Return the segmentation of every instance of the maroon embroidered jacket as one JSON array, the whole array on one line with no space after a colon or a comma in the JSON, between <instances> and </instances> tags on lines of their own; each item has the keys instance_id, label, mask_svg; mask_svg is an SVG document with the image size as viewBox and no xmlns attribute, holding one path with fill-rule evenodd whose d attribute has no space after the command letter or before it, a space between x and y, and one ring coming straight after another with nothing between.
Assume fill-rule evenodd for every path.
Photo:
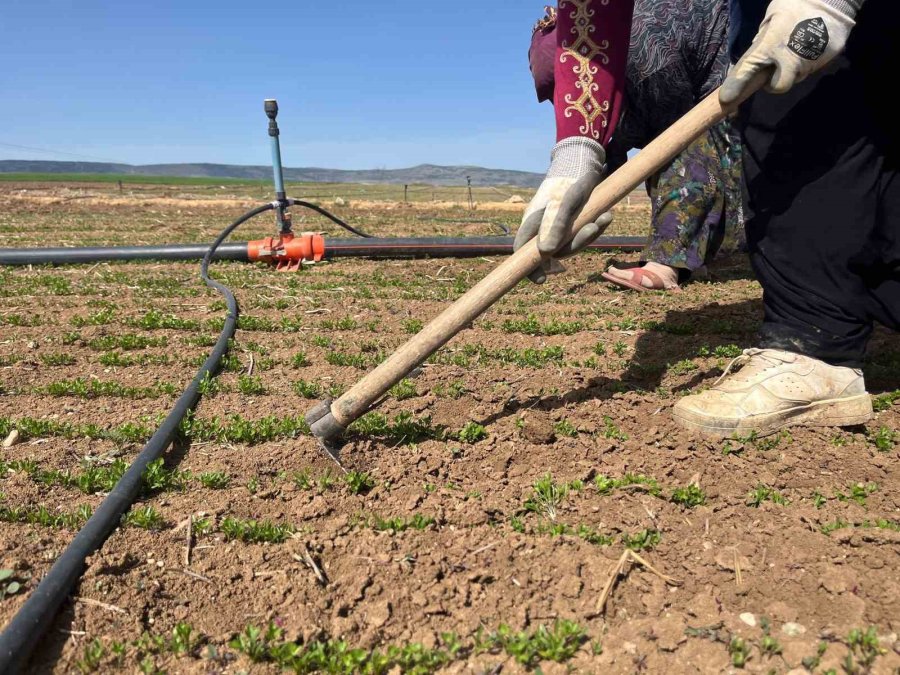
<instances>
[{"instance_id":1,"label":"maroon embroidered jacket","mask_svg":"<svg viewBox=\"0 0 900 675\"><path fill-rule=\"evenodd\" d=\"M621 113L625 88L625 81L633 8L633 0L559 0L558 5L554 69L554 104L557 128L557 141L574 136L582 136L594 139L605 147L611 136Z\"/></svg>"}]
</instances>

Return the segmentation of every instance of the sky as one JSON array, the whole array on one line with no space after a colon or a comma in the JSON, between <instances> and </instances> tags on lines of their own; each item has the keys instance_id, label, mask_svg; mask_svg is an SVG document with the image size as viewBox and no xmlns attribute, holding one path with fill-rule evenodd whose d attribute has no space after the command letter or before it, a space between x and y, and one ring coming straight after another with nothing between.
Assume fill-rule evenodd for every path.
<instances>
[{"instance_id":1,"label":"sky","mask_svg":"<svg viewBox=\"0 0 900 675\"><path fill-rule=\"evenodd\" d=\"M532 25L544 12L542 0L421 0L241 1L229 0L1 0L0 21L0 158L122 162L134 164L186 162L269 164L269 148L263 99L277 98L284 165L349 169L400 168L422 163L474 165L544 172L555 137L551 104L537 103L526 57Z\"/></svg>"}]
</instances>

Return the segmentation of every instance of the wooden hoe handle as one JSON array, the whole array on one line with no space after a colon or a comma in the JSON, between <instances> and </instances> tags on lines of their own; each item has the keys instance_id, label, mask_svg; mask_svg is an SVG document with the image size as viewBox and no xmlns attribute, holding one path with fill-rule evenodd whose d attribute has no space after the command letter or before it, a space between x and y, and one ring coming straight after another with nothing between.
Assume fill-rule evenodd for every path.
<instances>
[{"instance_id":1,"label":"wooden hoe handle","mask_svg":"<svg viewBox=\"0 0 900 675\"><path fill-rule=\"evenodd\" d=\"M306 418L314 435L323 442L332 441L387 391L468 325L540 265L542 258L534 238L526 244L446 309L354 386L336 400L322 402L309 411ZM586 224L594 221L676 156L705 131L731 114L741 101L724 108L719 102L717 89L600 184L593 192L574 224L573 235ZM764 73L759 76L741 100L746 99L766 82L768 75Z\"/></svg>"}]
</instances>

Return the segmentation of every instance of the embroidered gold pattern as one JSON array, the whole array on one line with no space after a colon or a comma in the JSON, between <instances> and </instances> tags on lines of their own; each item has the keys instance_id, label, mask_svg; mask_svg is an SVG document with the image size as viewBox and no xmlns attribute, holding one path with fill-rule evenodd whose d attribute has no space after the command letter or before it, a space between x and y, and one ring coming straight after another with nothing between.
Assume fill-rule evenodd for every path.
<instances>
[{"instance_id":1,"label":"embroidered gold pattern","mask_svg":"<svg viewBox=\"0 0 900 675\"><path fill-rule=\"evenodd\" d=\"M573 70L579 80L574 84L581 93L576 99L572 94L566 94L564 98L566 105L564 115L569 118L576 114L580 115L584 123L578 127L581 134L589 135L597 141L600 137L600 130L606 127L608 123L607 113L610 107L610 100L598 101L596 94L600 89L594 78L599 69L590 63L598 58L605 65L610 61L606 52L610 46L608 40L602 40L599 44L592 38L595 29L591 21L595 11L589 8L591 0L566 0L559 3L559 12L571 11L568 16L574 21L570 34L575 39L563 39L560 63L575 62ZM610 0L601 0L601 4L606 5Z\"/></svg>"}]
</instances>

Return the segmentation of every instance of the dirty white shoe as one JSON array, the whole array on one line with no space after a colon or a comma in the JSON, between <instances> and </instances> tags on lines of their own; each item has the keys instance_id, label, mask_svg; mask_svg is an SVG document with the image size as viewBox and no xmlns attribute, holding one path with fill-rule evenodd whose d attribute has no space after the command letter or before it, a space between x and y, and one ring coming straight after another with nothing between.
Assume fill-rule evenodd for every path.
<instances>
[{"instance_id":1,"label":"dirty white shoe","mask_svg":"<svg viewBox=\"0 0 900 675\"><path fill-rule=\"evenodd\" d=\"M729 365L724 374L710 390L684 397L674 406L673 415L676 421L684 427L715 435L742 435L754 433L762 437L790 425L825 426L846 426L866 423L873 415L871 400L865 389L864 379L861 370L830 365L819 360L795 353L771 349L747 349ZM744 365L738 372L730 372L735 365Z\"/></svg>"}]
</instances>

